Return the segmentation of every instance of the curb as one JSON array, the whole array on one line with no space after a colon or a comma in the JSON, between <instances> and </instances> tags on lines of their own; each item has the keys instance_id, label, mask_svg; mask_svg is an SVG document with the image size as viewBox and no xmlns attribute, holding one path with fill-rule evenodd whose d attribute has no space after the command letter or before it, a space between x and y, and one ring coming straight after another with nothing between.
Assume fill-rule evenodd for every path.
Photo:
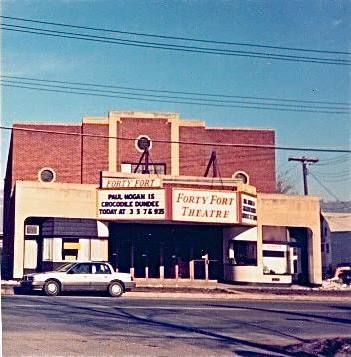
<instances>
[{"instance_id":1,"label":"curb","mask_svg":"<svg viewBox=\"0 0 351 357\"><path fill-rule=\"evenodd\" d=\"M302 289L246 288L221 288L215 287L211 288L207 287L160 287L140 286L125 294L126 297L137 298L147 298L168 299L172 298L183 299L226 299L241 300L245 299L252 300L283 300L328 301L351 301L351 290L324 290ZM1 296L20 295L28 295L20 292L18 283L1 284Z\"/></svg>"}]
</instances>

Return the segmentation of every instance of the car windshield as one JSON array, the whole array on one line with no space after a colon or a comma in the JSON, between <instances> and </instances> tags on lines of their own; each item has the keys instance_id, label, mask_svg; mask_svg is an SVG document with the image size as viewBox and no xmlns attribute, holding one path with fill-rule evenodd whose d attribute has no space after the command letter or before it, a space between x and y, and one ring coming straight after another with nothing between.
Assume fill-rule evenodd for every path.
<instances>
[{"instance_id":1,"label":"car windshield","mask_svg":"<svg viewBox=\"0 0 351 357\"><path fill-rule=\"evenodd\" d=\"M68 271L75 263L67 263L65 264L64 264L55 269L55 271L64 272Z\"/></svg>"}]
</instances>

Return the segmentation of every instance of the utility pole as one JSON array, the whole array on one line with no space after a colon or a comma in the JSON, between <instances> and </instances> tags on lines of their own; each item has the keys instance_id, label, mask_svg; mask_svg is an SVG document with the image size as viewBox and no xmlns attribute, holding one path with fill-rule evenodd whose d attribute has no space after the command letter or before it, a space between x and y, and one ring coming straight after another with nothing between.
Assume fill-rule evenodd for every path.
<instances>
[{"instance_id":1,"label":"utility pole","mask_svg":"<svg viewBox=\"0 0 351 357\"><path fill-rule=\"evenodd\" d=\"M307 178L308 173L307 164L316 163L320 160L317 158L310 158L306 157L302 156L304 157L290 157L289 156L288 161L297 161L302 163L303 175L304 193L304 195L308 195L308 191Z\"/></svg>"}]
</instances>

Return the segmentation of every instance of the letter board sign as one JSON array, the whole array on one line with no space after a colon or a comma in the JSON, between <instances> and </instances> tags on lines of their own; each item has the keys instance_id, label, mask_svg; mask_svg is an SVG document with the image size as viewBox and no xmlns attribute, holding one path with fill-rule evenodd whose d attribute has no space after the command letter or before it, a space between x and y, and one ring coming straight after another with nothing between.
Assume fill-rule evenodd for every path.
<instances>
[{"instance_id":1,"label":"letter board sign","mask_svg":"<svg viewBox=\"0 0 351 357\"><path fill-rule=\"evenodd\" d=\"M257 225L257 198L245 194L241 194L241 209L242 207L241 217L242 223L250 224L253 225Z\"/></svg>"},{"instance_id":2,"label":"letter board sign","mask_svg":"<svg viewBox=\"0 0 351 357\"><path fill-rule=\"evenodd\" d=\"M152 190L98 190L97 205L97 219L122 220L165 220L165 193L163 189L154 189Z\"/></svg>"}]
</instances>

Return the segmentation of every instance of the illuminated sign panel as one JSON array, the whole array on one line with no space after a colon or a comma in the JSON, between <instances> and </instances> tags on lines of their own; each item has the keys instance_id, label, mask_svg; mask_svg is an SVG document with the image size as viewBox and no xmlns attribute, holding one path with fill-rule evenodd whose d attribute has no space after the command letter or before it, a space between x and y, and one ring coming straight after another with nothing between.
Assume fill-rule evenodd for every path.
<instances>
[{"instance_id":1,"label":"illuminated sign panel","mask_svg":"<svg viewBox=\"0 0 351 357\"><path fill-rule=\"evenodd\" d=\"M98 190L98 197L97 201L98 205L97 210L97 215L98 219L121 220L165 220L165 193L163 189L154 189L152 190Z\"/></svg>"},{"instance_id":2,"label":"illuminated sign panel","mask_svg":"<svg viewBox=\"0 0 351 357\"><path fill-rule=\"evenodd\" d=\"M245 194L241 194L241 205L242 209L241 216L242 223L257 225L257 198Z\"/></svg>"},{"instance_id":3,"label":"illuminated sign panel","mask_svg":"<svg viewBox=\"0 0 351 357\"><path fill-rule=\"evenodd\" d=\"M233 192L184 189L173 189L172 193L173 203L173 220L178 221L183 221L209 223L230 223L228 224L238 223L237 212L237 194Z\"/></svg>"},{"instance_id":4,"label":"illuminated sign panel","mask_svg":"<svg viewBox=\"0 0 351 357\"><path fill-rule=\"evenodd\" d=\"M124 188L148 188L161 187L161 180L158 178L124 178L106 177L102 177L101 186L103 188L112 188L110 189L119 188L117 189Z\"/></svg>"}]
</instances>

